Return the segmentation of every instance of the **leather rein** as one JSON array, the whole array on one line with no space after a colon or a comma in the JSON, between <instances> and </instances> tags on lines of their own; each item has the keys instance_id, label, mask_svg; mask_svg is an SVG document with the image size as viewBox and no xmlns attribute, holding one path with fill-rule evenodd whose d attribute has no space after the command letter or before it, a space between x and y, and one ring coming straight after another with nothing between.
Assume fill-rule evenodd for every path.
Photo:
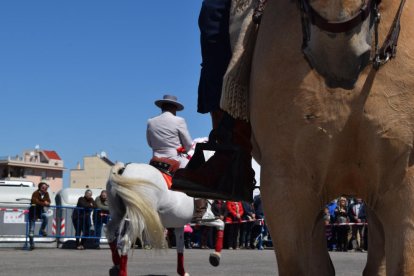
<instances>
[{"instance_id":1,"label":"leather rein","mask_svg":"<svg viewBox=\"0 0 414 276\"><path fill-rule=\"evenodd\" d=\"M382 46L379 49L378 32L378 28L381 16L378 7L382 0L367 0L358 13L348 20L344 21L334 22L328 20L324 18L313 9L308 0L298 0L301 14L302 30L303 36L302 49L305 49L310 39L310 24L314 25L324 31L337 34L338 33L344 33L349 31L361 24L372 14L371 24L374 24L375 37L374 46L374 55L372 59L373 67L377 70L383 65L396 56L397 44L401 27L400 25L400 21L404 5L407 0L401 0L399 8L394 18L392 25Z\"/></svg>"}]
</instances>

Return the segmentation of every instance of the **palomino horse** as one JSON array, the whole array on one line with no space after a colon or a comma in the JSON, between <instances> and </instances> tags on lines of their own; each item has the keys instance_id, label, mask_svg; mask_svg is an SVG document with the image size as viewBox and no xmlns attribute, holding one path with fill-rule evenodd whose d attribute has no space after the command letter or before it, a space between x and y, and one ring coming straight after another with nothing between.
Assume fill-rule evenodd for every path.
<instances>
[{"instance_id":1,"label":"palomino horse","mask_svg":"<svg viewBox=\"0 0 414 276\"><path fill-rule=\"evenodd\" d=\"M414 131L414 2L401 0L358 0L319 0L275 1L269 0L259 31L253 59L251 80L250 113L253 133L254 155L261 166L261 190L267 221L273 240L280 275L334 275L335 271L327 251L321 211L326 203L342 194L358 196L364 199L368 207L369 246L364 275L414 275L414 153L413 149ZM396 39L399 45L395 54ZM399 24L401 28L398 39Z\"/></svg>"},{"instance_id":2,"label":"palomino horse","mask_svg":"<svg viewBox=\"0 0 414 276\"><path fill-rule=\"evenodd\" d=\"M159 170L149 165L132 163L125 165L118 163L112 169L107 185L109 203L111 219L107 227L107 236L109 240L115 270L119 271L118 276L127 276L127 264L128 252L132 244L138 237L147 241L156 248L166 248L164 228L175 228L177 255L177 273L182 276L189 275L184 268L184 226L192 220L194 209L194 198L189 197L183 193L169 190L164 178ZM215 252L210 255L210 263L214 266L218 266L220 261L220 254L223 243L224 222L215 218L210 209L208 208L200 223L201 225L212 226L217 228ZM122 252L119 256L118 248Z\"/></svg>"}]
</instances>

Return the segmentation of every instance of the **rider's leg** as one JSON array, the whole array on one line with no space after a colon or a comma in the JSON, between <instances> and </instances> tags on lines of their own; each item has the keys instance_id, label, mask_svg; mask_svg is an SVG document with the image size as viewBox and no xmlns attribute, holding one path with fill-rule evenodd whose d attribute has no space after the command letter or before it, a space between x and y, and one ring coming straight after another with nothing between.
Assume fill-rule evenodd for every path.
<instances>
[{"instance_id":1,"label":"rider's leg","mask_svg":"<svg viewBox=\"0 0 414 276\"><path fill-rule=\"evenodd\" d=\"M220 110L220 102L223 78L231 57L231 49L229 33L230 0L204 0L202 6L199 18L199 25L201 34L202 65L198 93L198 113L211 113L213 122L213 128L218 134L210 136L217 141L209 141L216 153L210 160L197 169L186 169L177 171L173 179L172 189L182 191L193 197L240 200L252 201L251 188L254 176L252 172L251 165L250 126L247 122L233 118L228 114ZM226 180L231 179L239 172L232 172L230 164L236 162L233 158L234 151L215 147L215 143L231 145L237 145L238 150L241 154L237 161L242 165L234 171L246 170L246 175L242 177L242 183L237 183L238 189L232 190L234 184Z\"/></svg>"},{"instance_id":2,"label":"rider's leg","mask_svg":"<svg viewBox=\"0 0 414 276\"><path fill-rule=\"evenodd\" d=\"M41 216L41 222L42 220L41 226L39 231L39 235L42 236L47 236L46 228L48 224L48 218L46 213L42 213Z\"/></svg>"},{"instance_id":3,"label":"rider's leg","mask_svg":"<svg viewBox=\"0 0 414 276\"><path fill-rule=\"evenodd\" d=\"M252 147L250 141L251 131L250 124L245 121L231 118L231 116L225 113L214 134L210 135L210 139L215 139L215 141L210 141L211 149L216 151L214 155L206 162L195 168L179 169L174 176L172 189L185 192L189 195L195 197L243 201L251 202L254 186L254 172L251 166L252 159L251 154ZM237 147L227 150L224 148L215 148L216 144L232 147ZM240 174L239 181L234 182L235 174ZM233 166L236 161L238 163L236 171ZM234 157L237 150L238 158ZM231 185L237 185L236 189ZM220 117L215 115L213 118Z\"/></svg>"}]
</instances>

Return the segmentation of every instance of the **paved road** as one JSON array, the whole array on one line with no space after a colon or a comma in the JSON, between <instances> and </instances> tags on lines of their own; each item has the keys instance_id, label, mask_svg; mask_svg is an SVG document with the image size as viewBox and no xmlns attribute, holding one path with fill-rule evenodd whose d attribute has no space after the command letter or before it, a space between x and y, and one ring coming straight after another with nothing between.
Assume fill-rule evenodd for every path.
<instances>
[{"instance_id":1,"label":"paved road","mask_svg":"<svg viewBox=\"0 0 414 276\"><path fill-rule=\"evenodd\" d=\"M84 250L39 248L33 251L9 248L0 248L0 275L7 275L53 276L60 275L64 276L81 275L92 276L109 275L108 271L111 266L111 258L109 249L93 250ZM194 276L221 275L225 276L238 275L277 275L276 261L272 250L224 250L220 267L211 267L208 261L210 250L192 249L185 252L186 271ZM176 257L175 250L169 249L164 251L146 250L136 249L129 258L129 276L158 276L175 275ZM366 253L341 253L333 252L331 254L337 274L346 276L361 275L366 259Z\"/></svg>"}]
</instances>

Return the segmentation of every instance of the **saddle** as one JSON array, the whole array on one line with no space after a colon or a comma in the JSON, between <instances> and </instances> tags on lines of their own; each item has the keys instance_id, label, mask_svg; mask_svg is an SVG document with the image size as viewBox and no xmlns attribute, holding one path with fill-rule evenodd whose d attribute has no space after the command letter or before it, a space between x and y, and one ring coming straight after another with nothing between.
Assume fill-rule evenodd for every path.
<instances>
[{"instance_id":1,"label":"saddle","mask_svg":"<svg viewBox=\"0 0 414 276\"><path fill-rule=\"evenodd\" d=\"M172 184L172 177L177 170L178 170L180 166L180 162L176 160L166 158L154 157L150 160L149 164L154 167L158 169L162 174L167 184L169 190L170 189Z\"/></svg>"}]
</instances>

